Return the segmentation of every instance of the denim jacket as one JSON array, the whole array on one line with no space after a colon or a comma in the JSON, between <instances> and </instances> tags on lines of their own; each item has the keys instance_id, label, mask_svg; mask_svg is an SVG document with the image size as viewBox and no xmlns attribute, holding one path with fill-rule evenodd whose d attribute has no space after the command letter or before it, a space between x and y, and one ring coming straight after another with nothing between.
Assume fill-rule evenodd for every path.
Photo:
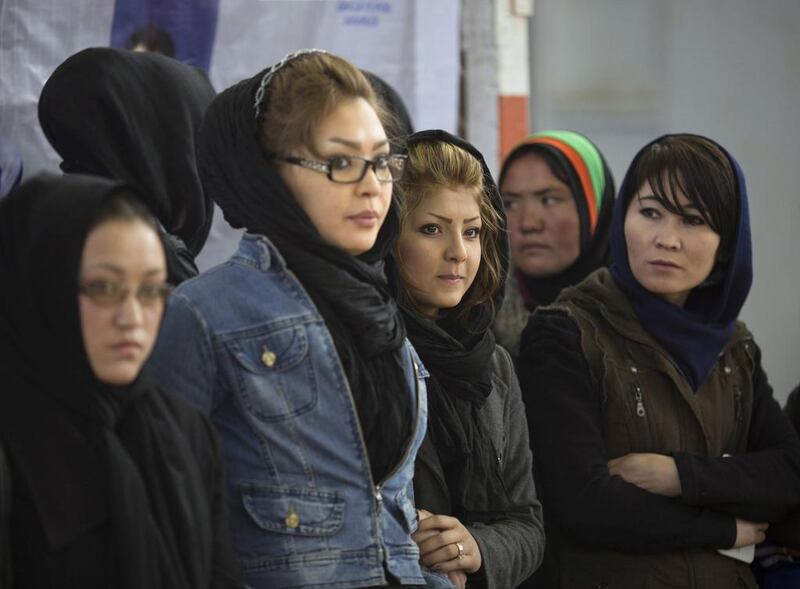
<instances>
[{"instance_id":1,"label":"denim jacket","mask_svg":"<svg viewBox=\"0 0 800 589\"><path fill-rule=\"evenodd\" d=\"M305 587L343 587L379 585L387 581L385 570L402 584L425 584L431 577L420 569L418 548L410 537L417 524L412 482L415 457L426 430L427 408L425 380L428 375L408 341L402 353L413 413L413 429L401 460L383 482L373 480L354 401L330 333L314 304L268 238L246 233L231 260L181 285L170 300L149 369L163 389L186 400L211 417L220 435L227 461L231 529L234 549L248 583L252 588Z\"/></svg>"}]
</instances>

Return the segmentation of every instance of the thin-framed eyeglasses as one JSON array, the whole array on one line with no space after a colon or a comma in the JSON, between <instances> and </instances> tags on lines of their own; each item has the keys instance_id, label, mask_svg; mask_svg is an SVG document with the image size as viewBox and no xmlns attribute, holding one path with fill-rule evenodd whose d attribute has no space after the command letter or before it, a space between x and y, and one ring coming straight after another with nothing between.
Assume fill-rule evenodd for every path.
<instances>
[{"instance_id":1,"label":"thin-framed eyeglasses","mask_svg":"<svg viewBox=\"0 0 800 589\"><path fill-rule=\"evenodd\" d=\"M149 307L164 303L172 292L173 288L170 284L160 282L156 283L143 283L137 286L128 285L121 283L102 280L80 283L77 290L99 306L109 307L121 305L132 294L143 307Z\"/></svg>"},{"instance_id":2,"label":"thin-framed eyeglasses","mask_svg":"<svg viewBox=\"0 0 800 589\"><path fill-rule=\"evenodd\" d=\"M388 183L400 180L405 169L407 156L402 154L387 154L378 156L372 160L358 156L336 156L324 161L312 160L289 156L284 157L274 156L277 160L296 165L327 175L328 179L336 183L358 183L364 178L369 168L372 168L379 182Z\"/></svg>"}]
</instances>

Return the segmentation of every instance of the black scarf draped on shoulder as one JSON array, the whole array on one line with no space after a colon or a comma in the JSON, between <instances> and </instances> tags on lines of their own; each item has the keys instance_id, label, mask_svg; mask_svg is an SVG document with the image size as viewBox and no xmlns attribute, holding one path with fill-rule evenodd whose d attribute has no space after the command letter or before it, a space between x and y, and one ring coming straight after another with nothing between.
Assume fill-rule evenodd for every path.
<instances>
[{"instance_id":1,"label":"black scarf draped on shoulder","mask_svg":"<svg viewBox=\"0 0 800 589\"><path fill-rule=\"evenodd\" d=\"M39 120L46 137L62 158L63 172L89 174L125 181L133 187L156 216L165 230L170 282L177 283L196 274L193 260L204 244L209 233L213 212L213 201L203 193L196 165L196 137L206 108L215 95L214 89L202 71L161 55L108 48L90 48L71 56L57 68L45 84L39 100Z\"/></svg>"},{"instance_id":2,"label":"black scarf draped on shoulder","mask_svg":"<svg viewBox=\"0 0 800 589\"><path fill-rule=\"evenodd\" d=\"M0 204L0 330L0 437L28 489L50 549L57 550L99 525L109 523L111 550L115 560L111 566L117 588L196 588L209 578L205 563L212 539L203 479L187 443L160 393L142 376L129 386L113 387L101 383L91 370L83 343L78 305L77 282L84 243L100 207L107 198L127 188L107 180L79 175L60 177L42 175L23 184Z\"/></svg>"},{"instance_id":3,"label":"black scarf draped on shoulder","mask_svg":"<svg viewBox=\"0 0 800 589\"><path fill-rule=\"evenodd\" d=\"M322 316L335 344L354 398L375 482L382 480L399 461L411 432L410 394L402 366L402 348L407 333L396 304L388 292L382 262L398 233L399 217L396 205L392 205L374 247L363 255L356 257L326 243L280 177L275 162L264 155L258 137L261 127L254 114L254 97L266 70L221 92L208 109L200 138L198 164L205 191L220 207L231 226L269 237L308 293ZM268 87L263 103L269 108L269 91Z\"/></svg>"},{"instance_id":4,"label":"black scarf draped on shoulder","mask_svg":"<svg viewBox=\"0 0 800 589\"><path fill-rule=\"evenodd\" d=\"M477 511L500 510L509 503L489 433L481 424L478 414L492 391L492 358L496 348L494 336L490 326L494 318L490 304L486 302L471 309L467 330L446 313L437 321L429 320L406 306L402 308L411 341L431 375L428 384L430 444L423 446L420 459L426 460L426 452L435 451L443 468L455 515ZM502 221L498 247L502 264L500 281L505 282L509 253L505 225L505 215L496 185L480 152L469 143L444 131L430 130L411 135L408 140L408 147L421 143L447 142L466 151L479 161L484 171L484 191ZM500 288L494 298L495 311L500 309L505 291ZM393 282L399 281L395 260L389 260Z\"/></svg>"}]
</instances>

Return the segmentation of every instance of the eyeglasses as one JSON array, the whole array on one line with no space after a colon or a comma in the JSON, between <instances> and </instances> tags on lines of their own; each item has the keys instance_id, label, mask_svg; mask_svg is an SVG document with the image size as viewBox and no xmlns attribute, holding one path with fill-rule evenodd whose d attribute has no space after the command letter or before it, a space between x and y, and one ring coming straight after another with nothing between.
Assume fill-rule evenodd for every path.
<instances>
[{"instance_id":1,"label":"eyeglasses","mask_svg":"<svg viewBox=\"0 0 800 589\"><path fill-rule=\"evenodd\" d=\"M357 156L336 156L324 161L319 161L293 157L276 157L277 160L296 165L324 174L333 182L340 183L357 183L363 179L369 168L372 168L379 182L386 183L398 181L402 177L408 156L400 154L387 154L379 156L372 160Z\"/></svg>"},{"instance_id":2,"label":"eyeglasses","mask_svg":"<svg viewBox=\"0 0 800 589\"><path fill-rule=\"evenodd\" d=\"M132 292L140 304L145 307L149 307L165 302L174 288L166 283L144 283L135 287L120 283L105 281L94 281L78 285L78 290L98 305L106 307L117 306L122 304Z\"/></svg>"}]
</instances>

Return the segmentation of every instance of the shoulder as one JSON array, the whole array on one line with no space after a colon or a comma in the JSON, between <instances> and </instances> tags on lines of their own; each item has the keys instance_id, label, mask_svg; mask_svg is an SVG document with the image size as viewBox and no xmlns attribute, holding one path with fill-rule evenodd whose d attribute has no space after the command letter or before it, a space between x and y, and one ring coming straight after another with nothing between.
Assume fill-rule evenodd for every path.
<instances>
[{"instance_id":1,"label":"shoulder","mask_svg":"<svg viewBox=\"0 0 800 589\"><path fill-rule=\"evenodd\" d=\"M538 308L532 315L522 335L520 349L520 357L524 354L526 349L544 342L556 343L568 346L580 345L580 334L578 326L572 317L567 307L561 304Z\"/></svg>"},{"instance_id":2,"label":"shoulder","mask_svg":"<svg viewBox=\"0 0 800 589\"><path fill-rule=\"evenodd\" d=\"M181 435L186 439L196 457L202 462L211 460L216 453L216 438L212 424L207 417L183 400L173 395L164 394L161 390L157 389L153 393L158 396L161 405L172 419Z\"/></svg>"}]
</instances>

